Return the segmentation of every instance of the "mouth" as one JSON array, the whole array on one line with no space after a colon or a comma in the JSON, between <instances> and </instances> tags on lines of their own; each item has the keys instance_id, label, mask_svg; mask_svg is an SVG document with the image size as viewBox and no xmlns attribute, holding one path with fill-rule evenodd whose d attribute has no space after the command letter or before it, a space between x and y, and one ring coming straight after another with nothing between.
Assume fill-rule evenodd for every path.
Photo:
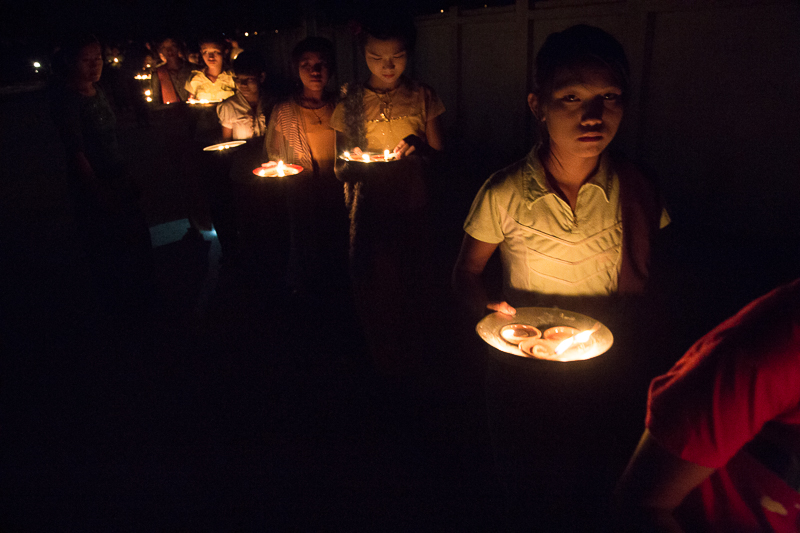
<instances>
[{"instance_id":1,"label":"mouth","mask_svg":"<svg viewBox=\"0 0 800 533\"><path fill-rule=\"evenodd\" d=\"M598 142L602 140L604 136L597 134L594 134L590 135L585 135L578 138L579 142Z\"/></svg>"}]
</instances>

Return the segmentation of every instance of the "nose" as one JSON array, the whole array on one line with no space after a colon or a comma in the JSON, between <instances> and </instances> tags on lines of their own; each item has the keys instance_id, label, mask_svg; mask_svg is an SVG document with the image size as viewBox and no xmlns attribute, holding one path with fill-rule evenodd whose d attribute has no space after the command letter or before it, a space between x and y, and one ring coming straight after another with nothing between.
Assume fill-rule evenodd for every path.
<instances>
[{"instance_id":1,"label":"nose","mask_svg":"<svg viewBox=\"0 0 800 533\"><path fill-rule=\"evenodd\" d=\"M322 65L321 64L317 64L312 66L312 73L321 73L322 69Z\"/></svg>"},{"instance_id":2,"label":"nose","mask_svg":"<svg viewBox=\"0 0 800 533\"><path fill-rule=\"evenodd\" d=\"M390 70L394 69L394 62L392 58L388 58L390 59L385 59L382 64L382 67L385 69Z\"/></svg>"},{"instance_id":3,"label":"nose","mask_svg":"<svg viewBox=\"0 0 800 533\"><path fill-rule=\"evenodd\" d=\"M603 115L605 108L604 102L601 96L588 101L585 106L583 114L581 118L581 124L587 126L592 126L602 124L603 120Z\"/></svg>"}]
</instances>

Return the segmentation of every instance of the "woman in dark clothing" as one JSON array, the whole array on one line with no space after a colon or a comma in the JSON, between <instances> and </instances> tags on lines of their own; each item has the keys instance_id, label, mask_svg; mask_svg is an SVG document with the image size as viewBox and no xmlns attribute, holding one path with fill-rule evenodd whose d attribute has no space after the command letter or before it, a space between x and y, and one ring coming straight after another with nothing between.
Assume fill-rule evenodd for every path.
<instances>
[{"instance_id":1,"label":"woman in dark clothing","mask_svg":"<svg viewBox=\"0 0 800 533\"><path fill-rule=\"evenodd\" d=\"M91 269L99 298L109 311L123 312L132 308L141 309L151 294L153 275L152 253L149 230L138 204L138 193L122 157L116 133L116 118L103 91L97 84L102 73L103 63L102 48L93 36L82 36L66 44L60 51L57 60L62 75L51 91L51 113L65 147L70 191L81 241Z\"/></svg>"}]
</instances>

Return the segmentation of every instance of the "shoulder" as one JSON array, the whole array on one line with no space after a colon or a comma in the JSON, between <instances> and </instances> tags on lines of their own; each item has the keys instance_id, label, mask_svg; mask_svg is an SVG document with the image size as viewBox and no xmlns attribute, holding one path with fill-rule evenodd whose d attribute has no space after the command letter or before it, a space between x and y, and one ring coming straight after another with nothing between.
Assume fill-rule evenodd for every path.
<instances>
[{"instance_id":1,"label":"shoulder","mask_svg":"<svg viewBox=\"0 0 800 533\"><path fill-rule=\"evenodd\" d=\"M499 192L505 191L510 193L517 192L521 192L525 173L528 166L527 158L523 158L493 173L486 181L484 187Z\"/></svg>"}]
</instances>

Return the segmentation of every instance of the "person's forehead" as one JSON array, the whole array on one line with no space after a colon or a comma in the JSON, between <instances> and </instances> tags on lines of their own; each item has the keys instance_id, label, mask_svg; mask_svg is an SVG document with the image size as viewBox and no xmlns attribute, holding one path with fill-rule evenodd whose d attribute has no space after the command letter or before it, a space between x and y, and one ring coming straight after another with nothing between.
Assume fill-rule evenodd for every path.
<instances>
[{"instance_id":1,"label":"person's forehead","mask_svg":"<svg viewBox=\"0 0 800 533\"><path fill-rule=\"evenodd\" d=\"M313 61L317 61L322 60L322 53L315 51L305 51L300 57L300 62Z\"/></svg>"},{"instance_id":2,"label":"person's forehead","mask_svg":"<svg viewBox=\"0 0 800 533\"><path fill-rule=\"evenodd\" d=\"M577 66L560 68L554 76L553 91L572 87L589 86L621 88L618 81L609 67L598 65L581 65Z\"/></svg>"},{"instance_id":3,"label":"person's forehead","mask_svg":"<svg viewBox=\"0 0 800 533\"><path fill-rule=\"evenodd\" d=\"M221 52L220 48L217 44L213 43L204 43L200 45L201 52L213 52L211 51Z\"/></svg>"},{"instance_id":4,"label":"person's forehead","mask_svg":"<svg viewBox=\"0 0 800 533\"><path fill-rule=\"evenodd\" d=\"M369 52L377 54L397 54L405 51L405 46L402 40L398 38L393 38L384 40L380 40L370 36L365 45L365 49Z\"/></svg>"}]
</instances>

